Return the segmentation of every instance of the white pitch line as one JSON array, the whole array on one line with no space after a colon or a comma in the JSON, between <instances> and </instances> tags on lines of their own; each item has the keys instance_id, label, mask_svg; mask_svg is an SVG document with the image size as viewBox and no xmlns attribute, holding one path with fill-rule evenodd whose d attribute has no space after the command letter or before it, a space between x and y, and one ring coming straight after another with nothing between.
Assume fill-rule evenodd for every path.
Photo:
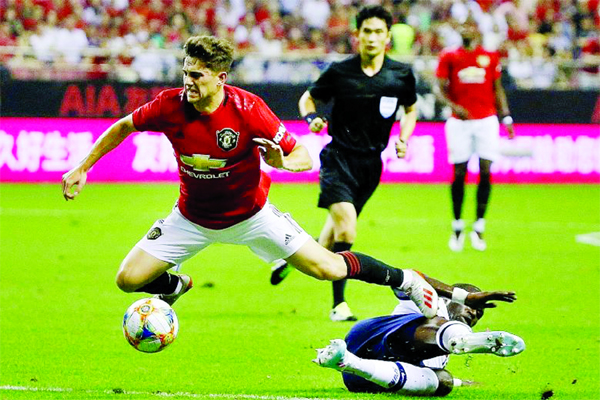
<instances>
[{"instance_id":1,"label":"white pitch line","mask_svg":"<svg viewBox=\"0 0 600 400\"><path fill-rule=\"evenodd\" d=\"M600 247L600 232L592 232L590 233L577 235L576 238L576 242Z\"/></svg>"},{"instance_id":2,"label":"white pitch line","mask_svg":"<svg viewBox=\"0 0 600 400\"><path fill-rule=\"evenodd\" d=\"M106 390L102 391L98 390L75 390L71 388L63 388L51 387L45 388L18 386L5 385L0 387L0 391L40 392L76 393L81 392L89 394L99 393L121 395L123 394L128 395L153 396L165 398L176 397L184 397L198 399L206 398L217 399L238 399L261 400L339 400L341 399L321 398L290 397L282 396L256 395L242 394L200 394L185 392L173 392L175 393L159 392L128 391L126 390L120 391Z\"/></svg>"}]
</instances>

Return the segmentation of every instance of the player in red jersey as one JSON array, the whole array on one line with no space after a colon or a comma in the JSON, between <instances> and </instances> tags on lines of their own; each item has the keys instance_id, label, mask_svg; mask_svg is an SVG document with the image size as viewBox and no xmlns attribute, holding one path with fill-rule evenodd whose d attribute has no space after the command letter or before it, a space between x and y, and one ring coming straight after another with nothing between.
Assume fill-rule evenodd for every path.
<instances>
[{"instance_id":1,"label":"player in red jersey","mask_svg":"<svg viewBox=\"0 0 600 400\"><path fill-rule=\"evenodd\" d=\"M454 219L452 223L453 232L448 245L454 251L462 251L464 244L465 224L461 217L468 161L474 153L479 157L479 182L477 192L477 202L476 217L470 237L473 249L484 251L486 246L483 236L485 225L485 215L491 190L491 177L490 170L492 162L496 160L499 154L499 127L498 112L503 116L502 121L507 130L509 139L514 137L514 131L505 93L501 83L501 67L498 53L485 50L481 45L481 35L475 22L468 21L459 28L464 43L461 47L444 50L440 55L436 75L438 79L437 93L441 100L452 108L452 116L447 121L445 127L449 160L454 166L454 176L451 189Z\"/></svg>"},{"instance_id":2,"label":"player in red jersey","mask_svg":"<svg viewBox=\"0 0 600 400\"><path fill-rule=\"evenodd\" d=\"M145 237L140 240L124 259L117 274L116 281L119 288L126 292L148 292L172 304L193 286L189 275L168 273L212 243L226 243L246 245L267 263L282 258L310 277L331 281L350 278L401 289L408 293L425 315L434 316L437 310L437 294L421 275L411 270L396 269L363 254L352 252L333 253L318 244L287 214L282 213L268 202L269 178L260 170L260 155L271 166L292 171L309 170L312 166L312 161L306 149L293 138L280 121L259 97L225 83L233 60L233 48L229 42L210 36L198 36L189 38L184 47L186 56L183 64L184 88L162 91L156 98L115 123L104 132L81 163L63 176L62 183L63 194L66 200L73 200L84 187L89 169L103 156L116 147L133 132L147 130L163 132L172 144L178 165L180 180L180 198L167 219L157 221Z\"/></svg>"}]
</instances>

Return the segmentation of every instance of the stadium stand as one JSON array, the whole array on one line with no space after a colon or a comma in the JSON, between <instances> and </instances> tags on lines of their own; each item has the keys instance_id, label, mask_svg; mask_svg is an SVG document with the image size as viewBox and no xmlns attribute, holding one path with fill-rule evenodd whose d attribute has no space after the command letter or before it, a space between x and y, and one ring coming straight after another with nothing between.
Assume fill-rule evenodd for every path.
<instances>
[{"instance_id":1,"label":"stadium stand","mask_svg":"<svg viewBox=\"0 0 600 400\"><path fill-rule=\"evenodd\" d=\"M353 18L359 6L368 3L381 3L393 11L396 20L390 55L411 62L418 73L426 76L433 73L437 55L443 47L456 44L459 38L455 28L471 14L478 22L486 47L500 51L505 66L515 85L521 88L600 88L599 62L600 0L455 0L369 1L333 0L0 0L0 60L15 79L79 80L106 79L129 82L145 81L170 82L179 77L178 64L182 45L190 35L211 34L229 38L235 44L239 62L231 78L237 82L308 82L313 80L323 65L353 51L355 44L352 38Z\"/></svg>"}]
</instances>

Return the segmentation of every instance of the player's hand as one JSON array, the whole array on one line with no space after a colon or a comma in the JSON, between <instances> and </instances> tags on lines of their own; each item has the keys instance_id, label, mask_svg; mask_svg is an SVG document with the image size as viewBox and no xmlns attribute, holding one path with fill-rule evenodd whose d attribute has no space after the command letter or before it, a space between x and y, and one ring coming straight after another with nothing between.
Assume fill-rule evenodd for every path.
<instances>
[{"instance_id":1,"label":"player's hand","mask_svg":"<svg viewBox=\"0 0 600 400\"><path fill-rule=\"evenodd\" d=\"M407 141L398 138L395 144L396 152L398 158L403 158L406 156L407 148Z\"/></svg>"},{"instance_id":2,"label":"player's hand","mask_svg":"<svg viewBox=\"0 0 600 400\"><path fill-rule=\"evenodd\" d=\"M282 148L278 145L272 141L267 139L261 138L255 138L252 140L259 145L259 149L264 160L268 165L277 169L282 169L284 166L284 156Z\"/></svg>"},{"instance_id":3,"label":"player's hand","mask_svg":"<svg viewBox=\"0 0 600 400\"><path fill-rule=\"evenodd\" d=\"M505 126L508 136L509 139L513 139L515 136L514 127L515 126L511 123L506 125Z\"/></svg>"},{"instance_id":4,"label":"player's hand","mask_svg":"<svg viewBox=\"0 0 600 400\"><path fill-rule=\"evenodd\" d=\"M326 120L320 117L315 117L311 122L309 126L310 131L316 133L320 132L323 128L327 125Z\"/></svg>"},{"instance_id":5,"label":"player's hand","mask_svg":"<svg viewBox=\"0 0 600 400\"><path fill-rule=\"evenodd\" d=\"M498 291L491 292L481 292L469 293L465 300L465 304L470 307L475 309L494 308L498 306L494 303L489 303L492 301L501 301L511 303L516 300L516 295L514 292Z\"/></svg>"},{"instance_id":6,"label":"player's hand","mask_svg":"<svg viewBox=\"0 0 600 400\"><path fill-rule=\"evenodd\" d=\"M85 184L87 179L87 172L82 169L81 166L77 166L63 175L62 180L62 189L65 200L74 200L77 195L79 195Z\"/></svg>"}]
</instances>

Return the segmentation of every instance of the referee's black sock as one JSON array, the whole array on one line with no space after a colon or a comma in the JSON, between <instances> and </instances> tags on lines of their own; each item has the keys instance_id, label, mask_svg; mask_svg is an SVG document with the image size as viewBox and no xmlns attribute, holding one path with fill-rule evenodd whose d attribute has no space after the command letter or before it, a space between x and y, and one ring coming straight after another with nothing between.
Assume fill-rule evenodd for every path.
<instances>
[{"instance_id":1,"label":"referee's black sock","mask_svg":"<svg viewBox=\"0 0 600 400\"><path fill-rule=\"evenodd\" d=\"M332 282L333 296L333 308L334 308L341 303L345 302L345 290L347 279L341 279L343 280L334 281ZM335 242L332 249L333 253L337 253L345 251L349 251L353 244L345 242Z\"/></svg>"},{"instance_id":2,"label":"referee's black sock","mask_svg":"<svg viewBox=\"0 0 600 400\"><path fill-rule=\"evenodd\" d=\"M364 282L395 287L399 287L403 284L404 278L404 274L402 270L390 266L369 256L360 253L347 251L338 253L343 256L347 266L347 278L360 280Z\"/></svg>"},{"instance_id":3,"label":"referee's black sock","mask_svg":"<svg viewBox=\"0 0 600 400\"><path fill-rule=\"evenodd\" d=\"M143 286L134 291L137 292L143 292L153 294L170 294L174 293L177 288L179 282L179 278L175 275L171 274L166 271L154 280Z\"/></svg>"}]
</instances>

